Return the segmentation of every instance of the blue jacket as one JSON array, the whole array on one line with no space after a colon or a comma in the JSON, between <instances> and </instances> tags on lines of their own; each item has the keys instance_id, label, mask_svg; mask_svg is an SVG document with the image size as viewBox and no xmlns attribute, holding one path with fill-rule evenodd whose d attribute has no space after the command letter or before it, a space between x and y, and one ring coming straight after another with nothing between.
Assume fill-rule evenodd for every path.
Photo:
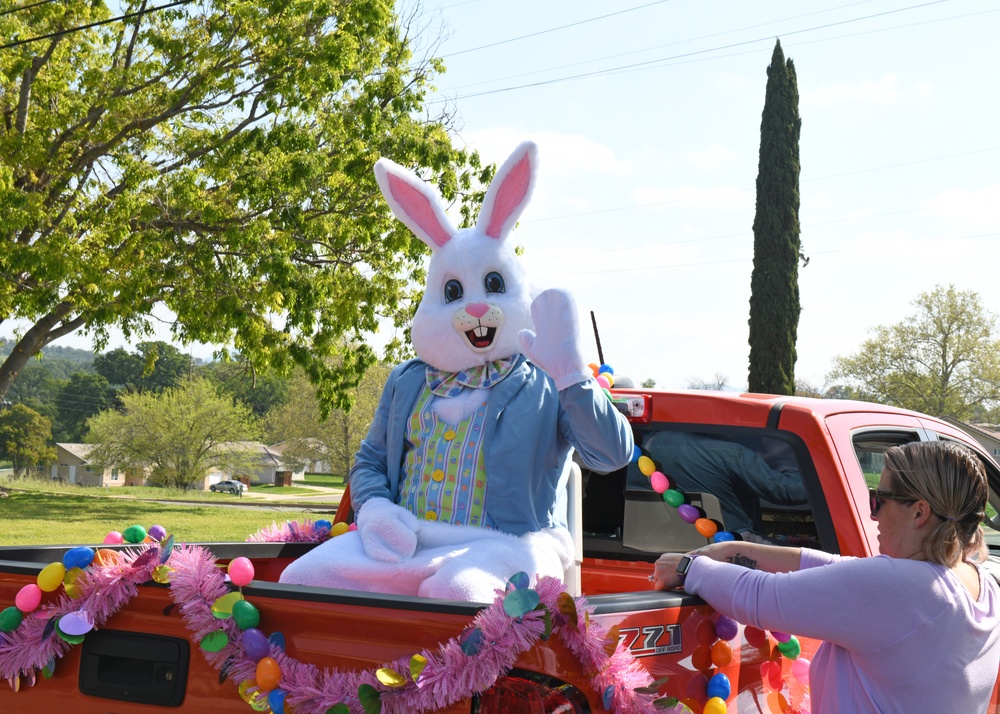
<instances>
[{"instance_id":1,"label":"blue jacket","mask_svg":"<svg viewBox=\"0 0 1000 714\"><path fill-rule=\"evenodd\" d=\"M578 451L584 466L606 474L623 467L631 460L634 444L630 425L609 400L593 378L559 391L549 376L520 355L511 373L490 391L484 435L487 488L485 511L499 529L517 536L549 527L566 527L566 486L573 447ZM407 424L426 379L426 364L416 358L396 366L389 375L372 423L357 453L350 475L352 505L357 509L372 497L385 497L397 503L400 491Z\"/></svg>"}]
</instances>

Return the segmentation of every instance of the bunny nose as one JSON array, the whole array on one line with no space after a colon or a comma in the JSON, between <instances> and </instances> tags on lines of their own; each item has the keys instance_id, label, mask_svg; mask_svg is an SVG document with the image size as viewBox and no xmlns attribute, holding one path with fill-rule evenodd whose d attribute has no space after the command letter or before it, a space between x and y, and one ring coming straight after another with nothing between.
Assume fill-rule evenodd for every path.
<instances>
[{"instance_id":1,"label":"bunny nose","mask_svg":"<svg viewBox=\"0 0 1000 714\"><path fill-rule=\"evenodd\" d=\"M474 303L466 306L465 311L477 319L483 317L489 309L489 305L486 303Z\"/></svg>"}]
</instances>

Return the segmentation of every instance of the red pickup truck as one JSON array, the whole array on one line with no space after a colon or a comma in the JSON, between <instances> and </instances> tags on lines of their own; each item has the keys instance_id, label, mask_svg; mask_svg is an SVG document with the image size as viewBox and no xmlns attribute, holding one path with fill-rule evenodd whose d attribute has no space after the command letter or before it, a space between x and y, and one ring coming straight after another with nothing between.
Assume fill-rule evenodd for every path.
<instances>
[{"instance_id":1,"label":"red pickup truck","mask_svg":"<svg viewBox=\"0 0 1000 714\"><path fill-rule=\"evenodd\" d=\"M652 488L636 463L613 474L584 474L574 507L580 548L579 587L588 611L578 622L596 623L618 640L618 649L648 673L662 705L731 713L808 711L808 693L792 660L776 655L775 641L741 626L716 658L718 614L697 598L680 592L652 592L647 579L660 552L689 550L708 541ZM877 482L883 451L891 445L917 440L951 439L968 445L982 458L989 476L991 507L985 529L992 553L988 567L1000 573L1000 469L990 455L961 429L926 415L867 403L731 393L614 390L614 399L628 415L643 453L658 463L662 431L698 435L705 442L763 452L765 441L783 443L804 483L809 503L786 507L760 500L753 512L760 537L857 557L877 554L876 530L868 512L868 487ZM268 702L248 691L223 664L221 673L187 630L166 584L147 582L129 603L54 662L54 670L0 684L0 711L136 714L156 711L213 712L268 710ZM223 564L239 556L250 558L256 578L241 591L259 610L261 630L280 631L286 656L327 671L325 683L359 672L385 673L387 664L440 648L444 642L468 642L469 625L487 606L277 584L282 568L312 545L301 543L204 544ZM610 688L595 692L595 676L564 637L539 638L491 682L435 709L454 714L498 714L502 712L580 714L622 710ZM36 581L45 565L60 560L70 547L0 547L0 611L12 604L23 587ZM393 702L390 682L370 689L389 693L374 703L361 699L321 711L413 711ZM719 498L708 490L684 494L703 517L727 527ZM292 706L271 703L271 709L304 714L321 709ZM800 659L810 659L819 643L802 639ZM722 673L729 687L708 691L709 678ZM1000 714L1000 678L987 712ZM0 633L0 673L4 662L4 636ZM345 521L349 509L342 507L338 518Z\"/></svg>"}]
</instances>

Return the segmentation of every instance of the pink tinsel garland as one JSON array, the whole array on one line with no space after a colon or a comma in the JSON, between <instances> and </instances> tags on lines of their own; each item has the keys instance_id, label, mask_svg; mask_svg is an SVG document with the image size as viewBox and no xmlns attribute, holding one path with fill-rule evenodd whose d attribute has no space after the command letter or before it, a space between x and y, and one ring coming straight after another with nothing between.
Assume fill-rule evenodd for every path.
<instances>
[{"instance_id":1,"label":"pink tinsel garland","mask_svg":"<svg viewBox=\"0 0 1000 714\"><path fill-rule=\"evenodd\" d=\"M416 684L409 678L404 686L393 688L381 684L373 671L322 670L288 656L279 646L271 645L270 654L278 663L282 673L281 688L298 714L322 713L338 703L346 703L352 712L364 713L357 694L360 685L369 685L379 692L385 714L430 712L490 689L497 679L512 668L517 658L537 643L545 631L544 614L536 609L516 619L503 612L504 593L499 593L493 603L478 614L472 624L491 645L472 655L465 654L456 637L433 651L425 650L420 653L428 661ZM559 610L559 598L565 591L563 584L554 578L542 578L534 588L552 616L553 629L580 660L585 671L595 672L592 682L599 697L611 686L614 692L612 709L616 714L653 713L659 711L652 695L636 692L636 688L648 686L652 678L620 644L609 658L605 650L609 632L590 617L586 603L582 598L575 600L577 615L575 623ZM228 590L213 557L196 545L177 548L171 560L171 592L195 641L221 628L229 636L229 644L218 652L204 654L216 668L227 662L227 676L236 683L255 678L256 662L242 655L239 629L231 619L219 620L211 613L211 604ZM410 658L401 658L383 667L405 674L410 672Z\"/></svg>"},{"instance_id":2,"label":"pink tinsel garland","mask_svg":"<svg viewBox=\"0 0 1000 714\"><path fill-rule=\"evenodd\" d=\"M152 572L160 563L160 545L154 545L144 549L120 551L118 562L88 568L77 582L80 595L76 599L63 594L57 602L29 614L17 629L9 633L0 633L0 677L13 682L22 675L31 680L36 670L41 670L53 660L62 657L71 645L62 639L54 630L50 621L74 612L83 611L90 616L96 630L137 595L139 585L152 579Z\"/></svg>"}]
</instances>

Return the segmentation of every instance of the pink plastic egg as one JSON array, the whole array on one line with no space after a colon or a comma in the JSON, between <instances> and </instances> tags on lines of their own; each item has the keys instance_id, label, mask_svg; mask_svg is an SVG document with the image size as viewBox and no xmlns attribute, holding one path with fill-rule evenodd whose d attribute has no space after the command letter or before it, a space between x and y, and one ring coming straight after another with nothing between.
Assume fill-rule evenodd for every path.
<instances>
[{"instance_id":1,"label":"pink plastic egg","mask_svg":"<svg viewBox=\"0 0 1000 714\"><path fill-rule=\"evenodd\" d=\"M29 613L37 609L40 604L42 595L42 590L35 584L30 584L22 587L17 594L15 598L15 604L18 610L24 613Z\"/></svg>"},{"instance_id":2,"label":"pink plastic egg","mask_svg":"<svg viewBox=\"0 0 1000 714\"><path fill-rule=\"evenodd\" d=\"M665 492L669 487L669 481L663 473L659 471L654 471L650 477L651 487L656 493L661 494Z\"/></svg>"},{"instance_id":3,"label":"pink plastic egg","mask_svg":"<svg viewBox=\"0 0 1000 714\"><path fill-rule=\"evenodd\" d=\"M234 559L229 564L227 570L229 576L233 584L239 587L246 586L253 580L255 572L252 562L248 558L240 556Z\"/></svg>"}]
</instances>

